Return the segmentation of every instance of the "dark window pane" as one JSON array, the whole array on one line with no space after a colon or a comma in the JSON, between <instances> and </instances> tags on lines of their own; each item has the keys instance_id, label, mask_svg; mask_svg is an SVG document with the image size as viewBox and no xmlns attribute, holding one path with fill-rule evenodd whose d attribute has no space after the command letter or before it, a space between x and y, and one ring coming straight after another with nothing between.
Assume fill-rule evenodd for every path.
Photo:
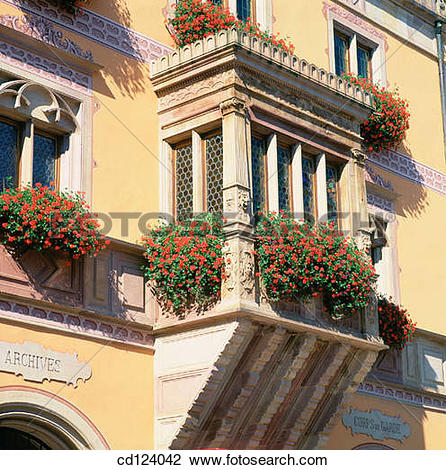
<instances>
[{"instance_id":1,"label":"dark window pane","mask_svg":"<svg viewBox=\"0 0 446 470\"><path fill-rule=\"evenodd\" d=\"M315 168L314 163L312 159L303 157L302 160L303 191L304 212L304 216L305 220L310 221L314 221L314 214L315 210L314 201L315 197L314 192L314 178Z\"/></svg>"},{"instance_id":2,"label":"dark window pane","mask_svg":"<svg viewBox=\"0 0 446 470\"><path fill-rule=\"evenodd\" d=\"M371 78L370 75L370 65L371 55L369 51L361 47L358 47L357 51L358 73L359 76L365 78Z\"/></svg>"},{"instance_id":3,"label":"dark window pane","mask_svg":"<svg viewBox=\"0 0 446 470\"><path fill-rule=\"evenodd\" d=\"M349 72L348 61L348 43L345 37L335 33L334 39L335 45L335 73L339 76L345 73Z\"/></svg>"},{"instance_id":4,"label":"dark window pane","mask_svg":"<svg viewBox=\"0 0 446 470\"><path fill-rule=\"evenodd\" d=\"M210 212L222 214L223 210L223 139L221 134L219 134L205 139L206 151L206 173L207 195L207 210Z\"/></svg>"},{"instance_id":5,"label":"dark window pane","mask_svg":"<svg viewBox=\"0 0 446 470\"><path fill-rule=\"evenodd\" d=\"M0 191L9 184L16 185L17 141L17 128L14 126L0 121Z\"/></svg>"},{"instance_id":6,"label":"dark window pane","mask_svg":"<svg viewBox=\"0 0 446 470\"><path fill-rule=\"evenodd\" d=\"M252 169L253 191L253 206L254 212L263 212L265 209L265 170L264 166L265 148L265 141L260 139L253 137L251 142L252 148Z\"/></svg>"},{"instance_id":7,"label":"dark window pane","mask_svg":"<svg viewBox=\"0 0 446 470\"><path fill-rule=\"evenodd\" d=\"M251 17L251 0L237 0L237 15L240 20L245 21L249 18Z\"/></svg>"},{"instance_id":8,"label":"dark window pane","mask_svg":"<svg viewBox=\"0 0 446 470\"><path fill-rule=\"evenodd\" d=\"M337 191L338 173L336 169L327 165L326 170L327 199L328 217L328 222L334 222L337 227L338 211L338 195Z\"/></svg>"},{"instance_id":9,"label":"dark window pane","mask_svg":"<svg viewBox=\"0 0 446 470\"><path fill-rule=\"evenodd\" d=\"M34 134L33 155L33 185L40 183L44 186L48 186L49 188L51 182L55 182L56 142L57 141L53 138L38 134Z\"/></svg>"},{"instance_id":10,"label":"dark window pane","mask_svg":"<svg viewBox=\"0 0 446 470\"><path fill-rule=\"evenodd\" d=\"M278 180L279 202L279 209L286 212L290 210L290 190L289 171L291 158L291 154L289 149L278 147Z\"/></svg>"},{"instance_id":11,"label":"dark window pane","mask_svg":"<svg viewBox=\"0 0 446 470\"><path fill-rule=\"evenodd\" d=\"M190 144L186 146L176 149L176 161L175 159L176 167L176 186L175 190L176 196L176 213L179 220L190 218L193 212L193 177L192 154L192 145Z\"/></svg>"}]
</instances>

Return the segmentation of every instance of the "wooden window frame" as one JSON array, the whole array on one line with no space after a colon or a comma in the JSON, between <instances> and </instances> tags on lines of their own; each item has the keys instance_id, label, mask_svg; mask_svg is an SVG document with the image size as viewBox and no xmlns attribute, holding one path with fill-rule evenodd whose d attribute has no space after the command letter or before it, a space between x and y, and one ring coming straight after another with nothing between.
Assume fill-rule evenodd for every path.
<instances>
[{"instance_id":1,"label":"wooden window frame","mask_svg":"<svg viewBox=\"0 0 446 470\"><path fill-rule=\"evenodd\" d=\"M264 208L263 212L268 214L269 210L269 205L268 200L269 202L268 179L268 171L267 165L268 167L267 154L267 142L268 136L262 133L255 130L251 130L251 139L254 138L263 141L265 145L265 150L263 156L263 166L264 188ZM254 186L252 183L252 196L254 201ZM251 149L251 173L252 171L252 147ZM254 176L252 173L251 178L253 182Z\"/></svg>"},{"instance_id":2,"label":"wooden window frame","mask_svg":"<svg viewBox=\"0 0 446 470\"><path fill-rule=\"evenodd\" d=\"M342 169L341 166L332 161L327 160L326 164L326 168L331 168L335 170L337 175L336 186L336 200L337 210L336 221L337 227L340 231L342 229L342 225L339 216L341 205L342 198L341 195L341 190L342 190L340 182ZM328 206L327 208L327 217L328 215ZM328 195L327 198L328 201Z\"/></svg>"},{"instance_id":3,"label":"wooden window frame","mask_svg":"<svg viewBox=\"0 0 446 470\"><path fill-rule=\"evenodd\" d=\"M372 81L373 81L373 72L372 63L373 49L362 43L362 42L358 41L356 49L358 50L356 52L358 56L359 49L360 50L362 50L366 52L368 56L367 65L367 78ZM357 61L358 63L358 71L357 75L359 76L359 61Z\"/></svg>"},{"instance_id":4,"label":"wooden window frame","mask_svg":"<svg viewBox=\"0 0 446 470\"><path fill-rule=\"evenodd\" d=\"M352 35L348 34L350 33L345 32L337 27L335 27L334 32L334 45L336 42L336 36L340 37L341 39L345 41L346 45L345 64L345 69L346 69L344 73L350 73L352 72L351 61L350 50L352 39ZM336 65L336 46L334 46L335 62Z\"/></svg>"},{"instance_id":5,"label":"wooden window frame","mask_svg":"<svg viewBox=\"0 0 446 470\"><path fill-rule=\"evenodd\" d=\"M202 159L201 157L202 163L202 179L204 187L203 190L203 199L202 203L205 211L208 212L208 201L207 197L208 195L207 172L207 152L206 139L214 137L221 134L223 140L223 128L219 128L208 132L202 136ZM222 152L222 158L223 156L223 150Z\"/></svg>"}]
</instances>

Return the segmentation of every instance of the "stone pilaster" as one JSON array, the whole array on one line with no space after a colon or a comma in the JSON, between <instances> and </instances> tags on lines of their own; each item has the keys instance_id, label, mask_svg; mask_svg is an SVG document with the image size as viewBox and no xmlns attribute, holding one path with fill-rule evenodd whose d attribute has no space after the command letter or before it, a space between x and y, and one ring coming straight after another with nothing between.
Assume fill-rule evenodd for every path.
<instances>
[{"instance_id":1,"label":"stone pilaster","mask_svg":"<svg viewBox=\"0 0 446 470\"><path fill-rule=\"evenodd\" d=\"M254 247L253 229L250 223L250 211L249 156L250 143L249 134L249 123L247 122L245 102L239 98L233 97L221 103L223 138L223 201L224 209L226 242L224 250L226 278L223 283L222 290L222 303L246 300L254 302L255 296L254 257L253 253Z\"/></svg>"}]
</instances>

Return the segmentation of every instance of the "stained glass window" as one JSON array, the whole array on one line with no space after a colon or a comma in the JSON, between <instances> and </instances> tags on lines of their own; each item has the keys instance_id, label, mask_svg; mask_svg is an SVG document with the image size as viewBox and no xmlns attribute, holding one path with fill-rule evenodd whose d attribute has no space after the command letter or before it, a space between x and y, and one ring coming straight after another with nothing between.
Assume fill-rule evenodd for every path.
<instances>
[{"instance_id":1,"label":"stained glass window","mask_svg":"<svg viewBox=\"0 0 446 470\"><path fill-rule=\"evenodd\" d=\"M252 170L253 192L253 206L254 212L263 212L265 209L265 200L266 202L265 193L265 156L266 150L265 141L254 137L253 136L251 141L252 151Z\"/></svg>"},{"instance_id":2,"label":"stained glass window","mask_svg":"<svg viewBox=\"0 0 446 470\"><path fill-rule=\"evenodd\" d=\"M304 212L304 216L305 220L313 222L314 220L315 207L314 180L315 168L314 161L310 158L303 157L302 160L303 193Z\"/></svg>"},{"instance_id":3,"label":"stained glass window","mask_svg":"<svg viewBox=\"0 0 446 470\"><path fill-rule=\"evenodd\" d=\"M205 139L206 153L206 173L207 195L207 211L222 214L223 210L223 138L221 134L216 135Z\"/></svg>"},{"instance_id":4,"label":"stained glass window","mask_svg":"<svg viewBox=\"0 0 446 470\"><path fill-rule=\"evenodd\" d=\"M251 17L251 0L237 0L237 15L240 20L245 21L249 18Z\"/></svg>"},{"instance_id":5,"label":"stained glass window","mask_svg":"<svg viewBox=\"0 0 446 470\"><path fill-rule=\"evenodd\" d=\"M326 168L326 177L327 199L328 221L334 222L337 227L338 213L338 195L337 191L338 175L337 169L328 165Z\"/></svg>"},{"instance_id":6,"label":"stained glass window","mask_svg":"<svg viewBox=\"0 0 446 470\"><path fill-rule=\"evenodd\" d=\"M278 181L279 203L279 209L286 212L290 210L290 171L291 153L289 149L278 147L277 153L278 159L277 165L278 171Z\"/></svg>"},{"instance_id":7,"label":"stained glass window","mask_svg":"<svg viewBox=\"0 0 446 470\"><path fill-rule=\"evenodd\" d=\"M17 128L14 126L4 122L0 121L0 190L10 183L15 185L16 181L17 147Z\"/></svg>"},{"instance_id":8,"label":"stained glass window","mask_svg":"<svg viewBox=\"0 0 446 470\"><path fill-rule=\"evenodd\" d=\"M358 46L357 51L358 74L358 76L365 78L371 78L371 54L370 50L362 46Z\"/></svg>"},{"instance_id":9,"label":"stained glass window","mask_svg":"<svg viewBox=\"0 0 446 470\"><path fill-rule=\"evenodd\" d=\"M191 144L176 149L175 168L175 179L176 183L175 187L176 203L176 215L179 220L190 218L193 212L193 179L192 146Z\"/></svg>"},{"instance_id":10,"label":"stained glass window","mask_svg":"<svg viewBox=\"0 0 446 470\"><path fill-rule=\"evenodd\" d=\"M56 157L57 147L55 138L49 137L37 133L34 134L33 151L33 185L40 183L44 186L48 186L49 188L51 182L55 183L56 175Z\"/></svg>"},{"instance_id":11,"label":"stained glass window","mask_svg":"<svg viewBox=\"0 0 446 470\"><path fill-rule=\"evenodd\" d=\"M348 51L349 39L345 36L335 31L334 39L335 53L335 70L336 74L340 76L345 73L349 72L349 60Z\"/></svg>"}]
</instances>

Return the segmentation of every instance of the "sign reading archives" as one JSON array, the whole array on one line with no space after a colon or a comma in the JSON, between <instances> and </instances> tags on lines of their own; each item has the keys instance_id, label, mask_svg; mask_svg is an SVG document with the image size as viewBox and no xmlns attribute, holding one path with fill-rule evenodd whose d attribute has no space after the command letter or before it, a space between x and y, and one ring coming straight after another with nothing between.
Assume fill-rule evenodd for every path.
<instances>
[{"instance_id":1,"label":"sign reading archives","mask_svg":"<svg viewBox=\"0 0 446 470\"><path fill-rule=\"evenodd\" d=\"M365 412L351 408L350 409L350 413L345 413L342 418L342 421L345 427L350 428L352 433L364 434L372 437L377 440L382 440L390 438L401 441L405 438L410 436L410 428L407 423L403 423L401 417L395 417L384 415L380 410L372 410Z\"/></svg>"},{"instance_id":2,"label":"sign reading archives","mask_svg":"<svg viewBox=\"0 0 446 470\"><path fill-rule=\"evenodd\" d=\"M81 362L77 360L77 354L71 354L57 352L45 349L42 345L30 342L19 343L15 343L0 342L0 371L10 372L16 375L22 375L25 380L37 382L43 382L44 379L64 382L69 385L77 386L77 381L81 378L84 382L90 378L92 373L91 368L86 362Z\"/></svg>"}]
</instances>

